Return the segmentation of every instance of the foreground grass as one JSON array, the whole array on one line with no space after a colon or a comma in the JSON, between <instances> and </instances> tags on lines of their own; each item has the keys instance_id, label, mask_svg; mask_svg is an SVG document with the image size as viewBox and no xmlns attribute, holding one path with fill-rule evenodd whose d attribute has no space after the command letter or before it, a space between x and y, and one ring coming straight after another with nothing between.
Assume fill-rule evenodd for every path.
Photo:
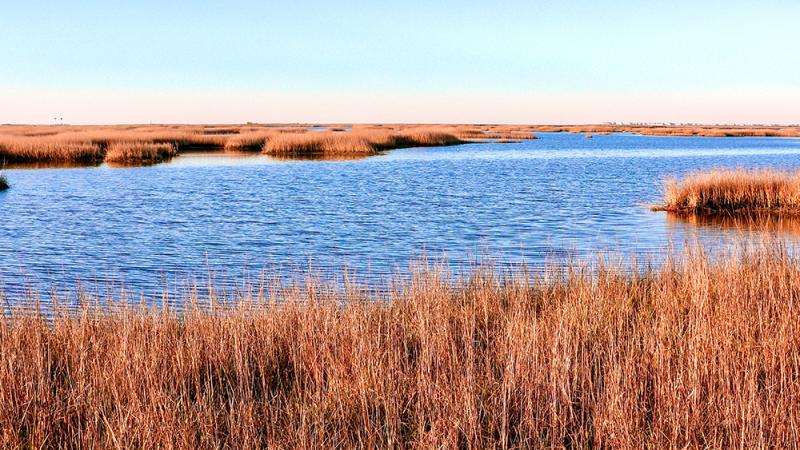
<instances>
[{"instance_id":1,"label":"foreground grass","mask_svg":"<svg viewBox=\"0 0 800 450\"><path fill-rule=\"evenodd\" d=\"M631 273L614 264L576 265L532 273L521 269L502 274L479 268L468 279L455 278L435 268L422 269L387 292L372 291L351 281L338 288L311 280L285 288L267 284L226 300L189 291L183 294L184 311L127 305L118 298L87 298L83 309L53 315L6 310L7 320L0 322L0 445L4 448L62 447L99 448L164 447L197 448L509 447L736 448L793 447L800 436L800 262L778 246L766 245L755 248L740 248L715 259L698 250L674 255L659 270L640 266ZM95 301L114 302L113 307L97 307Z\"/></svg>"},{"instance_id":2,"label":"foreground grass","mask_svg":"<svg viewBox=\"0 0 800 450\"><path fill-rule=\"evenodd\" d=\"M769 212L792 213L800 212L800 173L768 169L712 169L690 173L681 180L671 178L665 182L663 204L653 209L676 212L697 213Z\"/></svg>"}]
</instances>

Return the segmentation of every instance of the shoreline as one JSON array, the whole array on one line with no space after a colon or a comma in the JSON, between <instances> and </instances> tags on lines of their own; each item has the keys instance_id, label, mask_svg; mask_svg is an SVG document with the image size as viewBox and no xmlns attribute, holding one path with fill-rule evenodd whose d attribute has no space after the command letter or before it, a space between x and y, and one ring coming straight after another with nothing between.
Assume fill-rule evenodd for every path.
<instances>
[{"instance_id":1,"label":"shoreline","mask_svg":"<svg viewBox=\"0 0 800 450\"><path fill-rule=\"evenodd\" d=\"M283 157L345 156L350 155L371 156L379 152L402 148L454 145L485 142L510 143L536 138L539 132L558 132L600 137L613 133L628 133L657 136L737 137L800 137L800 127L764 126L706 126L614 125L504 125L334 124L317 125L303 124L248 124L244 125L122 125L90 126L50 125L0 125L0 161L9 164L73 164L90 166L109 161L131 165L151 164L166 161L176 155L197 151L261 154Z\"/></svg>"}]
</instances>

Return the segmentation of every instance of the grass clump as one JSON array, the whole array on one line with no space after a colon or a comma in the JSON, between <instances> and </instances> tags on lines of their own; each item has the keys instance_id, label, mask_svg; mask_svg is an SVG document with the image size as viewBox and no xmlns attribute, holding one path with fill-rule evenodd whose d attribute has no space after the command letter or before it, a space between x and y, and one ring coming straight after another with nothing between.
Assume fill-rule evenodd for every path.
<instances>
[{"instance_id":1,"label":"grass clump","mask_svg":"<svg viewBox=\"0 0 800 450\"><path fill-rule=\"evenodd\" d=\"M7 179L5 175L1 174L0 175L0 191L4 191L10 188L10 186Z\"/></svg>"},{"instance_id":2,"label":"grass clump","mask_svg":"<svg viewBox=\"0 0 800 450\"><path fill-rule=\"evenodd\" d=\"M110 163L129 164L152 164L168 160L177 154L175 145L163 143L137 142L116 142L109 145L106 155L105 161Z\"/></svg>"},{"instance_id":3,"label":"grass clump","mask_svg":"<svg viewBox=\"0 0 800 450\"><path fill-rule=\"evenodd\" d=\"M9 163L22 162L56 162L73 163L80 162L89 163L101 161L103 157L103 150L99 145L87 140L62 139L48 136L46 137L22 137L15 139L0 137L0 159Z\"/></svg>"},{"instance_id":4,"label":"grass clump","mask_svg":"<svg viewBox=\"0 0 800 450\"><path fill-rule=\"evenodd\" d=\"M690 213L774 212L779 213L800 213L800 173L769 169L743 169L714 169L694 172L689 174L681 180L673 178L667 179L664 186L664 198L662 204L653 208L657 210Z\"/></svg>"},{"instance_id":5,"label":"grass clump","mask_svg":"<svg viewBox=\"0 0 800 450\"><path fill-rule=\"evenodd\" d=\"M660 268L602 263L560 266L537 272L519 269L503 273L479 267L468 277L454 277L438 267L424 266L384 291L351 282L327 284L308 277L301 283L252 286L225 297L188 290L182 293L183 311L126 302L126 297L81 297L82 308L42 313L31 295L17 308L5 307L0 336L0 448L258 448L538 448L554 446L576 448L787 448L796 444L800 390L800 301L800 262L783 247L767 244L711 257L700 249L671 255Z\"/></svg>"},{"instance_id":6,"label":"grass clump","mask_svg":"<svg viewBox=\"0 0 800 450\"><path fill-rule=\"evenodd\" d=\"M456 145L465 142L452 134L435 129L410 128L398 132L374 128L360 128L350 132L328 132L324 131L304 134L292 133L275 134L269 137L264 147L264 153L277 156L340 155L359 155L366 156L373 155L381 151L409 147L422 147Z\"/></svg>"},{"instance_id":7,"label":"grass clump","mask_svg":"<svg viewBox=\"0 0 800 450\"><path fill-rule=\"evenodd\" d=\"M252 132L243 134L242 134L227 140L224 146L224 151L234 153L253 152L261 152L267 141L273 133L267 132Z\"/></svg>"},{"instance_id":8,"label":"grass clump","mask_svg":"<svg viewBox=\"0 0 800 450\"><path fill-rule=\"evenodd\" d=\"M276 134L269 138L263 148L263 152L270 155L286 156L321 155L346 154L371 155L376 153L376 146L366 138L358 135L340 134L326 132L302 133L284 133Z\"/></svg>"}]
</instances>

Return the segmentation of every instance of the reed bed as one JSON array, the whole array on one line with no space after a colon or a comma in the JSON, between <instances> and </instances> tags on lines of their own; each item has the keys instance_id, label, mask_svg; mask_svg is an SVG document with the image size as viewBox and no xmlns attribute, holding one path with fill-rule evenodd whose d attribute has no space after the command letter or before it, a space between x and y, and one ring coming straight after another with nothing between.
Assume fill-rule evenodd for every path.
<instances>
[{"instance_id":1,"label":"reed bed","mask_svg":"<svg viewBox=\"0 0 800 450\"><path fill-rule=\"evenodd\" d=\"M103 149L98 145L88 141L59 140L48 137L43 138L35 137L27 137L16 139L8 139L0 136L0 162L6 163L17 162L82 162L89 163L101 161L104 155Z\"/></svg>"},{"instance_id":2,"label":"reed bed","mask_svg":"<svg viewBox=\"0 0 800 450\"><path fill-rule=\"evenodd\" d=\"M694 172L689 174L681 180L670 178L665 181L663 203L653 209L677 212L692 213L773 212L778 213L800 213L800 172L791 172L772 169L726 169L722 168Z\"/></svg>"},{"instance_id":3,"label":"reed bed","mask_svg":"<svg viewBox=\"0 0 800 450\"><path fill-rule=\"evenodd\" d=\"M224 149L227 152L239 153L244 152L261 152L272 133L263 131L255 132L244 133L230 139L225 142Z\"/></svg>"},{"instance_id":4,"label":"reed bed","mask_svg":"<svg viewBox=\"0 0 800 450\"><path fill-rule=\"evenodd\" d=\"M457 145L465 142L451 134L437 129L416 128L399 132L370 129L358 129L348 133L322 131L318 132L302 134L280 134L270 136L264 146L264 153L277 156L330 155L373 155L380 151L406 147L416 147Z\"/></svg>"},{"instance_id":5,"label":"reed bed","mask_svg":"<svg viewBox=\"0 0 800 450\"><path fill-rule=\"evenodd\" d=\"M538 139L536 132L564 132L588 134L605 134L621 132L669 136L759 136L800 137L800 127L762 126L663 126L641 125L510 125L484 124L460 125L447 124L433 125L405 124L336 124L318 125L324 130L311 132L315 137L283 138L277 140L281 144L268 145L271 136L283 134L306 135L313 124L249 124L242 125L183 125L46 126L0 125L0 160L10 163L38 163L91 164L103 161L108 147L115 143L136 142L173 145L178 152L203 151L253 152L261 150L272 155L289 157L296 155L305 157L323 154L330 156L339 151L343 155L361 154L367 155L384 150L415 146L455 145L468 140L475 141L514 142L524 139ZM344 137L330 138L331 133Z\"/></svg>"},{"instance_id":6,"label":"reed bed","mask_svg":"<svg viewBox=\"0 0 800 450\"><path fill-rule=\"evenodd\" d=\"M322 155L341 154L371 155L376 153L376 148L372 143L362 136L337 134L322 132L310 134L278 134L270 137L264 145L263 152L270 155L287 156L297 156L318 154Z\"/></svg>"},{"instance_id":7,"label":"reed bed","mask_svg":"<svg viewBox=\"0 0 800 450\"><path fill-rule=\"evenodd\" d=\"M800 431L800 262L780 245L744 246L714 257L698 249L673 254L660 269L643 263L632 271L601 257L596 263L555 266L543 271L515 270L499 273L485 267L459 279L436 266L426 264L387 291L372 290L351 280L337 286L309 278L298 284L257 286L230 298L185 291L183 310L142 306L123 298L86 297L78 310L57 309L50 315L28 308L9 309L0 325L0 445L4 448L457 448L607 447L612 448L785 448L797 445Z\"/></svg>"},{"instance_id":8,"label":"reed bed","mask_svg":"<svg viewBox=\"0 0 800 450\"><path fill-rule=\"evenodd\" d=\"M111 163L132 164L152 164L164 161L173 157L177 154L177 150L173 144L160 144L145 142L116 142L109 145L104 161Z\"/></svg>"}]
</instances>

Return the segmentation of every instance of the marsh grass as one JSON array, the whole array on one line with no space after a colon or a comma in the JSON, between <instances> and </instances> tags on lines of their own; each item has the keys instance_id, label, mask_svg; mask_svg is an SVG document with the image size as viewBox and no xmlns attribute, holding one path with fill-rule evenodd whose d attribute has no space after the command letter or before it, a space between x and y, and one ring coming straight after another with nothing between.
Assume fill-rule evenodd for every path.
<instances>
[{"instance_id":1,"label":"marsh grass","mask_svg":"<svg viewBox=\"0 0 800 450\"><path fill-rule=\"evenodd\" d=\"M279 134L270 136L264 146L264 153L277 156L338 155L372 155L381 151L409 147L445 146L462 144L464 141L451 134L436 128L417 128L405 129L398 132L381 129L365 129L359 128L347 133L324 131L301 134Z\"/></svg>"},{"instance_id":2,"label":"marsh grass","mask_svg":"<svg viewBox=\"0 0 800 450\"><path fill-rule=\"evenodd\" d=\"M234 153L255 152L261 152L272 133L263 131L259 132L254 132L244 133L227 140L224 146L224 151Z\"/></svg>"},{"instance_id":3,"label":"marsh grass","mask_svg":"<svg viewBox=\"0 0 800 450\"><path fill-rule=\"evenodd\" d=\"M182 292L182 311L165 306L144 307L135 299L83 296L83 305L74 311L56 307L48 315L31 295L13 309L6 298L6 320L0 321L0 440L2 448L260 448L539 448L543 447L674 448L784 448L796 445L800 423L800 262L779 244L766 244L713 255L698 248L671 254L660 268L646 264L623 266L606 257L589 264L554 265L540 272L518 268L501 273L484 265L465 277L455 277L439 266L425 264L387 289L372 289L348 277L342 284L327 284L311 276L296 283L255 285L233 294Z\"/></svg>"},{"instance_id":4,"label":"marsh grass","mask_svg":"<svg viewBox=\"0 0 800 450\"><path fill-rule=\"evenodd\" d=\"M670 178L665 181L663 203L653 208L659 210L689 213L728 213L755 212L800 213L800 173L768 169L726 169L722 168L694 172L687 175L681 180Z\"/></svg>"},{"instance_id":5,"label":"marsh grass","mask_svg":"<svg viewBox=\"0 0 800 450\"><path fill-rule=\"evenodd\" d=\"M164 161L174 157L177 153L175 145L163 143L133 142L116 142L109 145L105 157L105 161L110 163L131 164L152 164Z\"/></svg>"},{"instance_id":6,"label":"marsh grass","mask_svg":"<svg viewBox=\"0 0 800 450\"><path fill-rule=\"evenodd\" d=\"M81 162L89 163L103 160L103 149L98 145L89 141L63 139L30 137L11 139L0 137L0 160L7 163L18 162L62 162L66 163Z\"/></svg>"},{"instance_id":7,"label":"marsh grass","mask_svg":"<svg viewBox=\"0 0 800 450\"><path fill-rule=\"evenodd\" d=\"M420 146L456 145L465 142L506 142L538 138L536 131L607 134L613 132L626 132L652 135L675 136L767 136L800 137L800 127L756 126L749 127L701 126L588 125L508 125L486 124L460 125L446 124L434 125L404 124L336 124L320 125L321 130L309 133L310 124L175 125L56 126L0 125L0 161L17 164L26 163L96 164L104 160L107 149L114 143L137 142L174 145L178 153L197 151L225 151L238 153L263 151L274 156L290 157L294 155L305 157L323 155L327 156L360 154L364 156L397 148ZM311 133L314 137L278 138L275 144L269 145L271 137L283 134L302 136Z\"/></svg>"}]
</instances>

